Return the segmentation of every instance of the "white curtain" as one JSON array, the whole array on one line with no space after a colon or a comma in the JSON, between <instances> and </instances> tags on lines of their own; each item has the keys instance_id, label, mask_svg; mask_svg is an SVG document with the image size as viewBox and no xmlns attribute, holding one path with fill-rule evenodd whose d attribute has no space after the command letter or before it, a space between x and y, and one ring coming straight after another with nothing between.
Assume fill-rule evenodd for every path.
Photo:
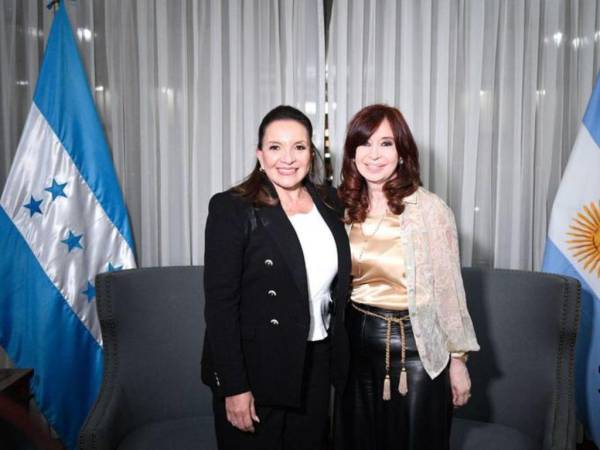
<instances>
[{"instance_id":1,"label":"white curtain","mask_svg":"<svg viewBox=\"0 0 600 450\"><path fill-rule=\"evenodd\" d=\"M93 2L89 0L62 0L66 5L107 135L134 229L139 266L202 264L204 245L203 230L210 196L240 181L253 167L259 121L267 111L281 103L293 105L306 112L313 122L316 146L322 148L324 128L325 57L324 14L322 0L267 0L253 1L231 0L144 0ZM0 191L4 184L31 101L52 16L42 0L2 0L0 9Z\"/></svg>"},{"instance_id":2,"label":"white curtain","mask_svg":"<svg viewBox=\"0 0 600 450\"><path fill-rule=\"evenodd\" d=\"M418 143L424 185L447 201L455 213L459 228L463 264L539 270L552 202L599 68L600 34L600 8L597 0L334 0L330 26L327 59L330 136L335 175L339 172L345 127L352 115L365 105L381 102L396 106L404 113Z\"/></svg>"},{"instance_id":3,"label":"white curtain","mask_svg":"<svg viewBox=\"0 0 600 450\"><path fill-rule=\"evenodd\" d=\"M594 0L334 0L330 25L326 72L323 0L109 0L103 2L65 0L106 131L132 221L140 266L202 263L203 230L209 196L238 182L252 167L258 122L268 109L283 102L305 110L314 122L316 145L323 147L325 75L327 71L330 137L335 176L338 172L346 122L362 106L382 100L403 110L419 144L424 185L444 198L454 210L458 221L464 265L539 269L551 205L600 64L600 1ZM29 108L52 15L42 0L5 0L0 3L0 190L4 183Z\"/></svg>"}]
</instances>

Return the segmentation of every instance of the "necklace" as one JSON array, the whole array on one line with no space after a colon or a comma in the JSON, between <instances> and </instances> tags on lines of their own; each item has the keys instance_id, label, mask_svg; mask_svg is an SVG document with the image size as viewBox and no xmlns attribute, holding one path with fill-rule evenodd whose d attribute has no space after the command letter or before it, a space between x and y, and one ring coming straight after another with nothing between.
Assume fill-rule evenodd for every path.
<instances>
[{"instance_id":1,"label":"necklace","mask_svg":"<svg viewBox=\"0 0 600 450\"><path fill-rule=\"evenodd\" d=\"M360 230L363 240L361 248L359 254L357 258L357 263L359 275L360 277L362 274L361 267L362 257L368 243L377 233L380 228L384 218L386 217L388 211L386 207L386 209L379 219L376 226L374 231L368 235L364 233L363 223L360 224Z\"/></svg>"}]
</instances>

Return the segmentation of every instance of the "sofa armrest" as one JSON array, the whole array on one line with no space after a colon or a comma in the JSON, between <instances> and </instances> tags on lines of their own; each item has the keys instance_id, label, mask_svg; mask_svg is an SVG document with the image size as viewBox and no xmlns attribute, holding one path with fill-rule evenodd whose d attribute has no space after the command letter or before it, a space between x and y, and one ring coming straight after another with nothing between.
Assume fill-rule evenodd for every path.
<instances>
[{"instance_id":1,"label":"sofa armrest","mask_svg":"<svg viewBox=\"0 0 600 450\"><path fill-rule=\"evenodd\" d=\"M96 284L97 294L105 300L97 303L104 344L104 364L102 385L95 403L79 433L78 448L84 450L114 450L127 433L133 428L131 409L127 404L124 392L119 381L119 367L116 334L116 322L113 310L113 289L111 273L105 273L96 276Z\"/></svg>"},{"instance_id":2,"label":"sofa armrest","mask_svg":"<svg viewBox=\"0 0 600 450\"><path fill-rule=\"evenodd\" d=\"M560 321L561 320L558 355L554 396L546 418L543 448L550 450L556 449L575 450L576 446L575 378L575 359L576 343L581 309L582 295L580 282L573 278L563 277L564 281Z\"/></svg>"},{"instance_id":3,"label":"sofa armrest","mask_svg":"<svg viewBox=\"0 0 600 450\"><path fill-rule=\"evenodd\" d=\"M93 408L82 427L79 434L78 447L81 450L114 450L130 430L132 426L130 418L129 409L125 401L122 390L117 386L111 386L105 390L104 385Z\"/></svg>"}]
</instances>

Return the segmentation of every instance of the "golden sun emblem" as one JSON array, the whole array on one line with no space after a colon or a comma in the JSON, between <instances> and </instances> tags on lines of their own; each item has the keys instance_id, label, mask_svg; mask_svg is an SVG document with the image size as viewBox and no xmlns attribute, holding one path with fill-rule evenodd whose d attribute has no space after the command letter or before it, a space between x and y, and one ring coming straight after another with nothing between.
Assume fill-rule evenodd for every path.
<instances>
[{"instance_id":1,"label":"golden sun emblem","mask_svg":"<svg viewBox=\"0 0 600 450\"><path fill-rule=\"evenodd\" d=\"M570 225L570 231L566 234L572 238L567 241L569 248L576 259L584 264L584 269L600 277L600 201L597 204L593 202L587 205L583 206L583 212L579 212Z\"/></svg>"}]
</instances>

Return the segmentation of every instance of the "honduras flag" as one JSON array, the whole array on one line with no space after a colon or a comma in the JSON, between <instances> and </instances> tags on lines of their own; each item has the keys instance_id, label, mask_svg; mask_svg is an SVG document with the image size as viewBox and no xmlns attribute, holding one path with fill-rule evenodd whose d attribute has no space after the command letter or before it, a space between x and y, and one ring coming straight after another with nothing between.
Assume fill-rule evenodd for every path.
<instances>
[{"instance_id":1,"label":"honduras flag","mask_svg":"<svg viewBox=\"0 0 600 450\"><path fill-rule=\"evenodd\" d=\"M577 342L575 375L577 408L578 416L596 444L600 444L600 78L599 76L589 103L553 206L542 271L565 274L577 278L582 283L580 326Z\"/></svg>"},{"instance_id":2,"label":"honduras flag","mask_svg":"<svg viewBox=\"0 0 600 450\"><path fill-rule=\"evenodd\" d=\"M102 340L96 308L94 277L101 272L135 267L132 237L124 204L101 123L97 114L64 5L56 12L30 111L0 202L0 342L18 367L34 368L32 391L41 410L69 448L75 448L79 430L97 396L102 376Z\"/></svg>"}]
</instances>

